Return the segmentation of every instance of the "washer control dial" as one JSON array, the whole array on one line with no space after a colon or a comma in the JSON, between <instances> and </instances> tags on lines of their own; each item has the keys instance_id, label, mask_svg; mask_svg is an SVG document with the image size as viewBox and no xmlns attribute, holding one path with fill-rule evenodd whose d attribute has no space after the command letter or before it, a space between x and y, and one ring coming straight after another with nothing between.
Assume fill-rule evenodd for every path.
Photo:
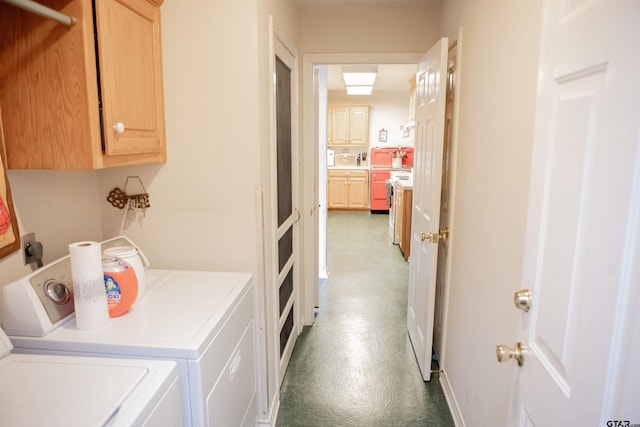
<instances>
[{"instance_id":1,"label":"washer control dial","mask_svg":"<svg viewBox=\"0 0 640 427\"><path fill-rule=\"evenodd\" d=\"M44 283L44 290L47 297L55 303L62 305L67 303L70 299L70 292L66 285L62 282L55 279L51 279Z\"/></svg>"}]
</instances>

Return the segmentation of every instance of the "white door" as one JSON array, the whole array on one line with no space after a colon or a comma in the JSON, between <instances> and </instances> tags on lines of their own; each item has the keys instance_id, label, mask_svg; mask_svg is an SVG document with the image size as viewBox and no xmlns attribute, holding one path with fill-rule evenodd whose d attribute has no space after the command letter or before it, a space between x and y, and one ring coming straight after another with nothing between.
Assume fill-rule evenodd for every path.
<instances>
[{"instance_id":1,"label":"white door","mask_svg":"<svg viewBox=\"0 0 640 427\"><path fill-rule=\"evenodd\" d=\"M448 43L447 38L443 38L431 48L427 54L420 60L416 77L415 144L413 201L410 268L407 324L408 330L417 360L424 379L428 381L431 375L431 354L433 334L434 312L438 241L444 133L444 123Z\"/></svg>"},{"instance_id":2,"label":"white door","mask_svg":"<svg viewBox=\"0 0 640 427\"><path fill-rule=\"evenodd\" d=\"M279 353L279 385L282 382L298 335L298 288L300 274L299 257L299 236L298 223L300 216L298 208L298 154L294 115L296 110L295 85L295 57L277 37L274 41L275 54L274 75L275 90L276 132L275 163L276 167L275 185L276 191L275 216L276 245L274 249L275 273L275 280L277 284L276 299Z\"/></svg>"},{"instance_id":3,"label":"white door","mask_svg":"<svg viewBox=\"0 0 640 427\"><path fill-rule=\"evenodd\" d=\"M636 1L583 1L563 2L549 0L544 3L537 109L524 268L522 286L532 291L531 310L523 315L517 336L528 349L515 381L509 425L532 426L607 426L640 423L638 396L617 395L620 386L618 381L629 373L620 374L621 363L638 340L638 329L624 337L629 319L637 319L637 302L632 297L638 265L640 190L640 92L638 82L640 66L637 44L640 37L640 3ZM621 409L618 402L622 399L636 402ZM613 423L626 418L626 423Z\"/></svg>"}]
</instances>

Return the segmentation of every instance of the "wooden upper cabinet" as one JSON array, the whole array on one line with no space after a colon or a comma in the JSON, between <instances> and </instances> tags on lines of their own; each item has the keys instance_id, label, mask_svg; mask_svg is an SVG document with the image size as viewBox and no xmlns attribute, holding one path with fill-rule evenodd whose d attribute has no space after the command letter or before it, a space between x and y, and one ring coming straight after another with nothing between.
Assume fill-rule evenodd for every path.
<instances>
[{"instance_id":1,"label":"wooden upper cabinet","mask_svg":"<svg viewBox=\"0 0 640 427\"><path fill-rule=\"evenodd\" d=\"M96 6L96 15L102 17L97 22L103 113L105 126L104 133L106 155L112 155L160 152L163 148L164 128L162 61L160 39L160 9L144 0L97 1ZM122 123L121 134L116 128Z\"/></svg>"},{"instance_id":2,"label":"wooden upper cabinet","mask_svg":"<svg viewBox=\"0 0 640 427\"><path fill-rule=\"evenodd\" d=\"M364 146L368 146L368 129L369 125L368 116L369 106L336 106L328 108L328 146L335 146L345 145Z\"/></svg>"},{"instance_id":3,"label":"wooden upper cabinet","mask_svg":"<svg viewBox=\"0 0 640 427\"><path fill-rule=\"evenodd\" d=\"M65 2L47 0L40 3L79 19L79 23L72 27L67 27L0 2L0 103L2 107L8 167L12 169L94 169L115 166L166 162L161 41L160 36L160 0L104 0L96 2L95 19L91 0L72 0Z\"/></svg>"}]
</instances>

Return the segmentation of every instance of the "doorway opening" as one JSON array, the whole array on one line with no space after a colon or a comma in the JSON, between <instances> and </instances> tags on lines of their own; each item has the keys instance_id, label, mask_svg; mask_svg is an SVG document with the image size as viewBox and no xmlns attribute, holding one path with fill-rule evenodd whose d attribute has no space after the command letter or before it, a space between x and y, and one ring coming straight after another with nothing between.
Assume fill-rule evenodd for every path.
<instances>
[{"instance_id":1,"label":"doorway opening","mask_svg":"<svg viewBox=\"0 0 640 427\"><path fill-rule=\"evenodd\" d=\"M329 102L327 92L319 85L327 83L328 65L359 64L417 64L422 55L414 53L394 54L312 54L303 56L303 127L304 131L303 138L305 149L303 155L303 164L315 166L305 168L303 179L305 205L316 211L314 224L305 224L305 235L313 235L315 239L304 239L305 266L314 266L305 270L303 297L303 324L310 325L314 322L315 311L318 306L318 283L327 276L326 252L321 256L321 252L326 250L326 216L327 212L326 177L326 151L326 115L319 112L326 111ZM446 190L448 215L452 212L455 169L455 140L456 134L455 107L453 103L448 116L447 132L449 152L447 157L445 170L448 175ZM446 287L440 286L438 290L439 308L435 327L439 330L434 331L439 340L436 348L441 362L444 358L444 326L446 322L446 304L447 294ZM447 280L449 272L448 258L444 257L442 263L440 280ZM458 47L458 37L453 37L454 52ZM451 89L456 80L456 76L451 76ZM449 216L449 228L453 225L453 218ZM450 100L455 99L453 92ZM454 53L453 58L454 64L456 57Z\"/></svg>"},{"instance_id":2,"label":"doorway opening","mask_svg":"<svg viewBox=\"0 0 640 427\"><path fill-rule=\"evenodd\" d=\"M356 69L354 64L327 64L314 66L317 89L317 97L318 182L319 216L318 251L319 279L327 279L328 272L326 245L326 222L328 210L372 210L371 197L372 177L369 171L371 149L375 147L413 147L413 136L411 124L411 79L415 77L416 63L406 64L372 64L363 65L376 71L375 84L371 95L359 96L348 95L342 76L342 71Z\"/></svg>"}]
</instances>

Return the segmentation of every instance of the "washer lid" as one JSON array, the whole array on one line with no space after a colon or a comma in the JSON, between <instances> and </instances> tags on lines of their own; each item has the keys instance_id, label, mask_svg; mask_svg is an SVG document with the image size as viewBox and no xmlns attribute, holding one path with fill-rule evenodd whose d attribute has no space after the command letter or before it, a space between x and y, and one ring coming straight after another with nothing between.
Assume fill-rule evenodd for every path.
<instances>
[{"instance_id":1,"label":"washer lid","mask_svg":"<svg viewBox=\"0 0 640 427\"><path fill-rule=\"evenodd\" d=\"M13 426L23 425L28 426L62 425L69 426L103 426L122 411L126 412L124 404L137 387L150 372L146 366L126 365L117 360L112 364L109 359L13 354L0 361L0 406L0 425ZM137 390L134 394L142 401L146 400Z\"/></svg>"}]
</instances>

